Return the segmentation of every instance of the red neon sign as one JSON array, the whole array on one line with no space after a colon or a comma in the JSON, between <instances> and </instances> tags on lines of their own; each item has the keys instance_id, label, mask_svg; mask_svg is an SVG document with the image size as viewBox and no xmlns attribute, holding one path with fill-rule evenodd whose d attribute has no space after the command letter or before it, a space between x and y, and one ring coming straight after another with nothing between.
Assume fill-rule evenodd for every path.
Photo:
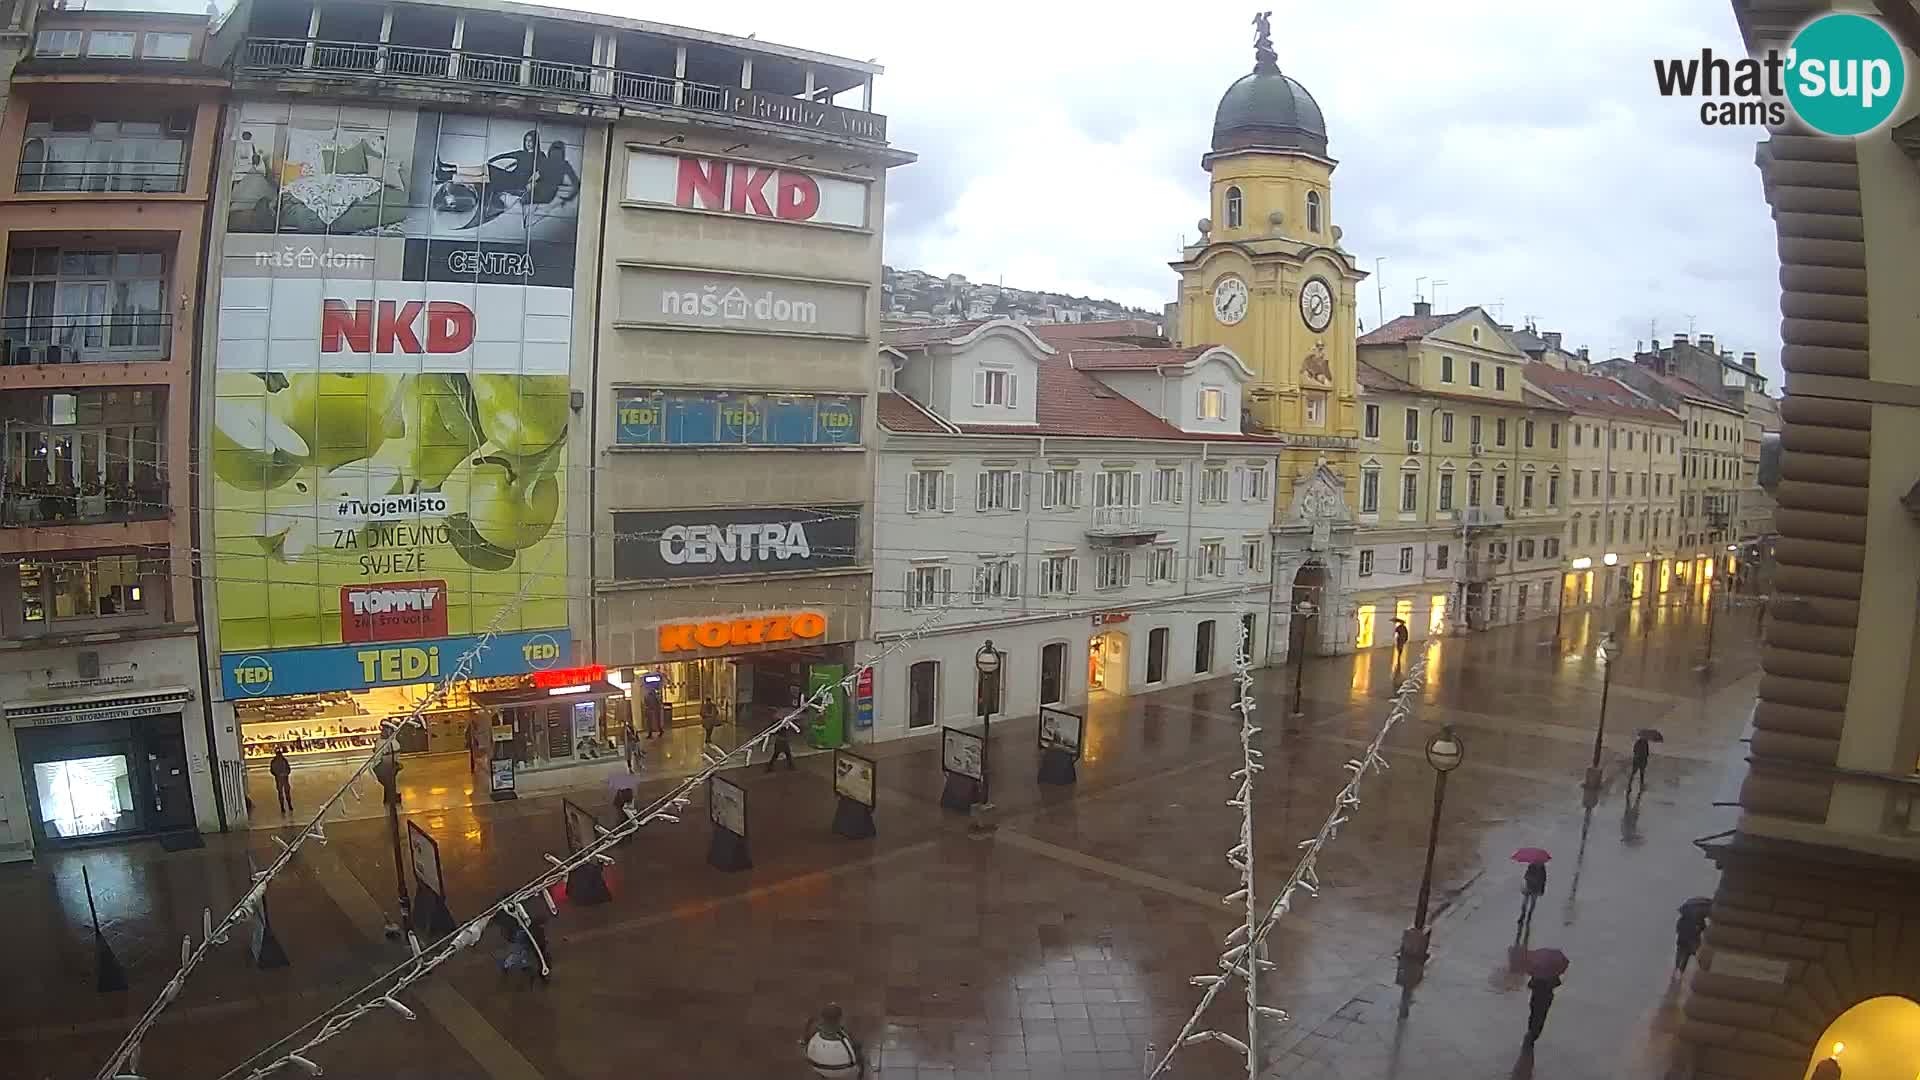
<instances>
[{"instance_id":1,"label":"red neon sign","mask_svg":"<svg viewBox=\"0 0 1920 1080\"><path fill-rule=\"evenodd\" d=\"M606 666L597 664L579 667L538 671L531 673L535 687L547 689L598 682L603 679L607 671Z\"/></svg>"}]
</instances>

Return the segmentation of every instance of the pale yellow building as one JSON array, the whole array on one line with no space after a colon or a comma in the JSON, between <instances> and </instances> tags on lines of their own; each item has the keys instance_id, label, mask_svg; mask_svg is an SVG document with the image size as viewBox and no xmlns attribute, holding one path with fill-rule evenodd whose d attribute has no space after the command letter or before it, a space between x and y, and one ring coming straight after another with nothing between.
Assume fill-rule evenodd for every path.
<instances>
[{"instance_id":1,"label":"pale yellow building","mask_svg":"<svg viewBox=\"0 0 1920 1080\"><path fill-rule=\"evenodd\" d=\"M1399 317L1357 340L1361 398L1353 598L1357 613L1372 608L1379 624L1403 617L1416 637L1552 614L1567 510L1566 455L1570 410L1526 386L1527 356L1504 337L1499 326L1478 306L1439 316L1421 302L1412 315Z\"/></svg>"}]
</instances>

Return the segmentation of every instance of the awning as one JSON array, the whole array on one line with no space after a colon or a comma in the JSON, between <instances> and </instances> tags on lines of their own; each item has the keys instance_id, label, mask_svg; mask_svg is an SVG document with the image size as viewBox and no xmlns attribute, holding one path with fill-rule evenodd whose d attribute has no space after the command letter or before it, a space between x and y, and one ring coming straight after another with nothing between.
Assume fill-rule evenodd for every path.
<instances>
[{"instance_id":1,"label":"awning","mask_svg":"<svg viewBox=\"0 0 1920 1080\"><path fill-rule=\"evenodd\" d=\"M603 680L581 685L580 689L567 693L555 694L549 688L521 687L492 691L477 691L470 693L469 699L476 706L492 708L554 702L572 702L611 696L625 696L625 691Z\"/></svg>"},{"instance_id":2,"label":"awning","mask_svg":"<svg viewBox=\"0 0 1920 1080\"><path fill-rule=\"evenodd\" d=\"M108 721L181 712L182 704L193 699L193 692L185 687L169 687L147 692L125 692L85 695L50 701L37 701L9 704L5 708L6 721L12 727L31 727Z\"/></svg>"}]
</instances>

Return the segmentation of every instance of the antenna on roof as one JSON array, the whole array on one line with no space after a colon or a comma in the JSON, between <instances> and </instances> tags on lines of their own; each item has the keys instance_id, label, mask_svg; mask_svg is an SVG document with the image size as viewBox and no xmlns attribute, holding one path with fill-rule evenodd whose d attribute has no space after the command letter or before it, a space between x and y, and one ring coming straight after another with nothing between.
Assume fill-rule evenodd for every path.
<instances>
[{"instance_id":1,"label":"antenna on roof","mask_svg":"<svg viewBox=\"0 0 1920 1080\"><path fill-rule=\"evenodd\" d=\"M1434 279L1432 282L1434 293L1434 302L1436 309L1441 307L1439 299L1441 287L1449 283L1444 279Z\"/></svg>"}]
</instances>

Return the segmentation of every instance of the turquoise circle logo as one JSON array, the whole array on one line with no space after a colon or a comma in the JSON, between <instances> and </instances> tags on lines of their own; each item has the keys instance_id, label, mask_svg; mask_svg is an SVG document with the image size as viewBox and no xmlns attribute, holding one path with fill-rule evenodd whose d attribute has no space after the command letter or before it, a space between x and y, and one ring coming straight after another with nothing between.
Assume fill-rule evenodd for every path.
<instances>
[{"instance_id":1,"label":"turquoise circle logo","mask_svg":"<svg viewBox=\"0 0 1920 1080\"><path fill-rule=\"evenodd\" d=\"M1876 20L1858 14L1834 13L1811 21L1794 37L1788 56L1787 97L1801 120L1816 131L1835 136L1857 136L1871 131L1888 121L1904 95L1906 74L1904 57L1894 37Z\"/></svg>"}]
</instances>

